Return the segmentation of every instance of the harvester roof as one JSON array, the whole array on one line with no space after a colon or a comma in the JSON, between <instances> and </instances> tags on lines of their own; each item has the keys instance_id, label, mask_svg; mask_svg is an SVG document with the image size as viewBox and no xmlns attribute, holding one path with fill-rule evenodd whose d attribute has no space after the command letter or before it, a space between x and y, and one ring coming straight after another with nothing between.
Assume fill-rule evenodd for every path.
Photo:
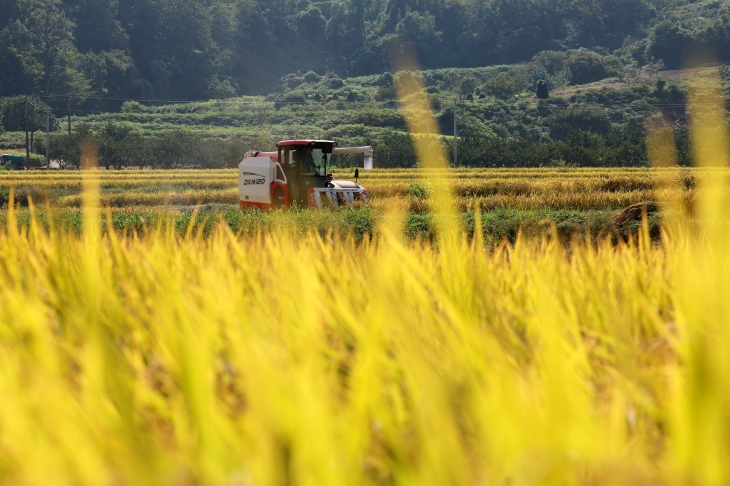
<instances>
[{"instance_id":1,"label":"harvester roof","mask_svg":"<svg viewBox=\"0 0 730 486\"><path fill-rule=\"evenodd\" d=\"M338 143L334 141L320 140L284 140L286 141L281 141L277 143L277 147L299 146L306 145L331 144L335 147Z\"/></svg>"}]
</instances>

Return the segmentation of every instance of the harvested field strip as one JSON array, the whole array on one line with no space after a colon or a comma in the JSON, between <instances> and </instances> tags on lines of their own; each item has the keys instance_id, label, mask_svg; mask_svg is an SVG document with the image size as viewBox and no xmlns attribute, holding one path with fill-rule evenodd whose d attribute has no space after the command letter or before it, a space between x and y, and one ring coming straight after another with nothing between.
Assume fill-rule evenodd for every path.
<instances>
[{"instance_id":1,"label":"harvested field strip","mask_svg":"<svg viewBox=\"0 0 730 486\"><path fill-rule=\"evenodd\" d=\"M638 188L650 188L652 184L651 179L634 179L622 177L608 180L595 178L573 179L557 179L523 180L515 178L498 178L469 180L465 179L458 179L453 182L458 193L465 192L476 195L480 195L504 192L514 192L523 193L538 190L570 190L576 189L617 191L622 190L632 190ZM209 187L213 188L236 187L238 182L235 178L223 179L161 179L138 180L134 179L116 180L100 179L96 180L102 189L107 188L129 188L166 186ZM22 187L27 186L61 188L81 187L81 180L25 180L8 183L0 180L0 187ZM387 186L400 189L409 187L411 183L395 179L391 181L385 180L361 180L362 184L368 187L379 188Z\"/></svg>"},{"instance_id":2,"label":"harvested field strip","mask_svg":"<svg viewBox=\"0 0 730 486\"><path fill-rule=\"evenodd\" d=\"M376 201L385 198L407 198L414 211L424 212L428 207L427 199L434 180L445 175L450 180L460 207L469 208L477 204L484 209L504 208L533 209L541 208L586 210L617 209L636 203L657 198L657 180L668 178L676 181L676 188L668 192L673 200L680 199L691 202L697 187L705 177L730 178L730 171L679 169L650 171L639 169L560 170L550 169L458 169L451 171L405 169L361 171L360 182ZM83 174L99 184L103 204L113 207L206 204L237 204L237 171L232 169L209 171L189 170L149 171L96 171ZM39 203L47 199L52 204L64 207L72 207L81 205L82 172L44 172L4 173L0 175L0 204L5 204L13 187L19 205L26 205L31 198ZM337 171L335 178L351 179L351 172Z\"/></svg>"},{"instance_id":3,"label":"harvested field strip","mask_svg":"<svg viewBox=\"0 0 730 486\"><path fill-rule=\"evenodd\" d=\"M226 190L187 190L179 192L164 192L144 193L140 192L130 193L106 194L102 193L100 200L102 205L112 207L139 206L185 205L208 204L212 203L235 204L239 202L237 189L228 189ZM81 206L81 195L59 197L57 205L76 207Z\"/></svg>"},{"instance_id":4,"label":"harvested field strip","mask_svg":"<svg viewBox=\"0 0 730 486\"><path fill-rule=\"evenodd\" d=\"M653 174L677 173L688 176L706 173L715 175L719 173L727 176L730 172L723 169L713 170L683 169L661 169L649 171L645 169L615 169L597 168L593 169L460 169L447 170L387 169L377 169L360 172L361 180L426 179L445 176L451 179L493 179L497 178L544 179L604 178L611 179L619 177L640 178L651 178ZM169 179L192 180L235 180L237 176L237 169L203 171L195 170L123 171L97 171L92 174L100 180L148 180ZM36 172L10 172L0 173L0 183L5 184L13 182L19 183L28 181L47 180L59 181L64 180L80 180L83 175L79 171L38 171ZM353 178L353 170L335 170L333 172L336 178Z\"/></svg>"},{"instance_id":5,"label":"harvested field strip","mask_svg":"<svg viewBox=\"0 0 730 486\"><path fill-rule=\"evenodd\" d=\"M649 190L641 190L618 193L603 193L587 195L583 193L551 193L527 195L498 195L475 198L471 197L457 197L457 204L463 211L472 208L476 204L483 209L507 208L524 209L538 209L542 208L586 210L619 209L637 203L654 199L655 193ZM178 192L154 192L150 193L136 192L130 193L124 192L109 194L101 194L101 205L118 208L132 206L194 205L199 204L239 204L237 189L227 190L189 190ZM81 203L81 195L71 195L58 198L55 204L61 207L79 207ZM429 203L424 200L414 199L410 208L421 212L429 210ZM379 205L377 198L372 204Z\"/></svg>"},{"instance_id":6,"label":"harvested field strip","mask_svg":"<svg viewBox=\"0 0 730 486\"><path fill-rule=\"evenodd\" d=\"M237 181L234 179L220 180L213 179L199 180L162 179L152 180L120 180L116 181L103 179L105 180L98 180L99 186L103 189L131 189L149 187L174 187L197 188L216 188L221 189L226 188L237 187ZM42 180L36 181L28 180L21 182L5 183L0 180L0 188L21 187L56 188L81 189L81 180L69 181L64 181Z\"/></svg>"}]
</instances>

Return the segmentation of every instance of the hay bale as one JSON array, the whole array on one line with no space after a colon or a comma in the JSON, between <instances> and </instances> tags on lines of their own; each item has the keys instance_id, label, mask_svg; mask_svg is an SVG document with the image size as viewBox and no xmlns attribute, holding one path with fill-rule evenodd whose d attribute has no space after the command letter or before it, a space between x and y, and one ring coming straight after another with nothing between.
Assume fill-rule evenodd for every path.
<instances>
[{"instance_id":1,"label":"hay bale","mask_svg":"<svg viewBox=\"0 0 730 486\"><path fill-rule=\"evenodd\" d=\"M647 202L637 203L625 208L611 218L612 222L617 225L625 225L629 223L641 223L644 212L648 217L652 214L659 212L659 205L655 202L649 201Z\"/></svg>"}]
</instances>

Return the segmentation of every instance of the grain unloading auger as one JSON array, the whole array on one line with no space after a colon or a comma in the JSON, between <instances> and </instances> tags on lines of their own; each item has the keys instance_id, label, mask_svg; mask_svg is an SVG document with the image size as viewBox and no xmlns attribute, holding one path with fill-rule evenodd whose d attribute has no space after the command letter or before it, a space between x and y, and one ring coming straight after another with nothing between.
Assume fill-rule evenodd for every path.
<instances>
[{"instance_id":1,"label":"grain unloading auger","mask_svg":"<svg viewBox=\"0 0 730 486\"><path fill-rule=\"evenodd\" d=\"M317 209L330 205L335 207L348 205L356 201L366 202L369 197L364 187L349 181L335 181L328 171L332 155L363 153L365 158L364 169L372 169L373 159L372 147L354 147L338 148L336 142L319 140L290 140L278 142L278 152L267 152L253 151L246 153L244 159L239 165L239 198L241 207L255 207L263 209L288 208L295 204L301 207Z\"/></svg>"}]
</instances>

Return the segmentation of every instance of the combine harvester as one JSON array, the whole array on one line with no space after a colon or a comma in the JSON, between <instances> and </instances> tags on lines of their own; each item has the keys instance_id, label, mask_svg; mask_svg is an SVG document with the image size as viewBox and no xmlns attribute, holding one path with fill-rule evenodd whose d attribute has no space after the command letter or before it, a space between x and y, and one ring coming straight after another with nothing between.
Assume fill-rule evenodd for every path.
<instances>
[{"instance_id":1,"label":"combine harvester","mask_svg":"<svg viewBox=\"0 0 730 486\"><path fill-rule=\"evenodd\" d=\"M239 166L239 198L241 208L255 207L262 209L288 208L294 205L304 208L319 209L328 206L336 207L349 205L355 201L366 202L369 198L366 190L356 183L348 181L334 181L328 170L332 155L363 153L365 158L364 169L372 169L373 161L372 146L360 147L338 148L335 141L309 140L289 140L278 142L278 152L267 152L253 151L246 153L244 159ZM356 180L359 173L356 169Z\"/></svg>"}]
</instances>

